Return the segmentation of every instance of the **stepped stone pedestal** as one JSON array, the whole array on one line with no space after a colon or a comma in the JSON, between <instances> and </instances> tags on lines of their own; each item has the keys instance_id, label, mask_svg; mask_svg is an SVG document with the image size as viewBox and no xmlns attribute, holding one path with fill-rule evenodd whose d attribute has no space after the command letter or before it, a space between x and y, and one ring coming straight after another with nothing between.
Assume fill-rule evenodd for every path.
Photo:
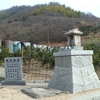
<instances>
[{"instance_id":1,"label":"stepped stone pedestal","mask_svg":"<svg viewBox=\"0 0 100 100\"><path fill-rule=\"evenodd\" d=\"M98 77L94 69L92 57L93 51L91 50L65 50L67 51L62 51L55 53L54 52L55 61L55 65L54 72L50 81L49 86L49 87L57 89L64 91L69 91L71 93L75 93L87 90L93 89L100 88L100 82Z\"/></svg>"}]
</instances>

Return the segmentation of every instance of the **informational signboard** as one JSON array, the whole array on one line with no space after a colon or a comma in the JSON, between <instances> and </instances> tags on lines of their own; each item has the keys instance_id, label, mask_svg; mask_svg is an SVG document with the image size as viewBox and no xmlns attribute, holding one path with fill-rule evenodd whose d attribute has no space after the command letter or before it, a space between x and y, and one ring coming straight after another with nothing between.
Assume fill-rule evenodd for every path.
<instances>
[{"instance_id":1,"label":"informational signboard","mask_svg":"<svg viewBox=\"0 0 100 100\"><path fill-rule=\"evenodd\" d=\"M8 57L4 59L5 67L5 79L6 81L15 80L22 80L22 61L21 57Z\"/></svg>"}]
</instances>

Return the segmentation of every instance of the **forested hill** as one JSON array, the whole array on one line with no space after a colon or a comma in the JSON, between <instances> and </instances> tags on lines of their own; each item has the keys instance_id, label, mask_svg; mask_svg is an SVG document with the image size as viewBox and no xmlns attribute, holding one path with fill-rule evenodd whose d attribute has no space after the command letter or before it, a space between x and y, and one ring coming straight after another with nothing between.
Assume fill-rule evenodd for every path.
<instances>
[{"instance_id":1,"label":"forested hill","mask_svg":"<svg viewBox=\"0 0 100 100\"><path fill-rule=\"evenodd\" d=\"M39 42L45 43L47 40L47 36L49 33L50 42L57 42L66 41L66 37L64 33L73 28L78 28L84 32L84 35L88 35L91 31L92 32L96 33L100 31L100 18L95 17L95 16L90 13L86 14L84 12L76 11L73 9L64 5L62 5L56 2L51 2L48 4L44 4L32 6L15 6L5 10L1 11L0 12L0 39L7 39L25 41L30 41L33 43L41 43Z\"/></svg>"}]
</instances>

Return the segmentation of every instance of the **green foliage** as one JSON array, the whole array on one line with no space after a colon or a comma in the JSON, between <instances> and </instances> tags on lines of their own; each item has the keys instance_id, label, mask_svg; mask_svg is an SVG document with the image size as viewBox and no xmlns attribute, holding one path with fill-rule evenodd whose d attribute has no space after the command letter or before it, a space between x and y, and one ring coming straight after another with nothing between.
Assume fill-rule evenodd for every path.
<instances>
[{"instance_id":1,"label":"green foliage","mask_svg":"<svg viewBox=\"0 0 100 100\"><path fill-rule=\"evenodd\" d=\"M58 51L58 47L57 49L56 47L51 50L46 48L44 49L45 48L32 47L32 51L30 47L23 47L23 53L23 54L22 54L22 52L19 48L15 53L9 53L9 50L7 48L1 47L0 48L0 52L1 50L0 55L0 63L3 63L5 57L22 57L22 56L23 55L23 59L23 63L26 64L27 60L28 61L30 65L31 58L32 59L36 60L42 63L42 66L40 67L44 67L43 66L48 64L50 67L48 68L54 68L54 58L53 53Z\"/></svg>"},{"instance_id":2,"label":"green foliage","mask_svg":"<svg viewBox=\"0 0 100 100\"><path fill-rule=\"evenodd\" d=\"M67 16L73 18L77 17L81 17L82 13L80 11L76 11L72 9L69 7L65 7L65 5L60 5L59 3L53 2L51 2L47 5L41 5L27 14L24 14L22 15L18 18L16 19L20 20L25 21L25 19L29 16L33 16L41 14L45 12L51 12L58 13L64 16Z\"/></svg>"},{"instance_id":3,"label":"green foliage","mask_svg":"<svg viewBox=\"0 0 100 100\"><path fill-rule=\"evenodd\" d=\"M33 48L32 52L33 50L32 55L32 57L36 60L41 62L42 63L42 67L45 65L49 64L50 68L53 68L54 66L54 58L53 53L58 51L58 49L57 48L53 48L51 52L48 48L48 50L46 49L40 48L36 47L38 48Z\"/></svg>"},{"instance_id":4,"label":"green foliage","mask_svg":"<svg viewBox=\"0 0 100 100\"><path fill-rule=\"evenodd\" d=\"M8 57L12 55L10 54L8 49L3 47L0 47L0 52L1 50L0 55L0 63L2 63L3 62L5 57Z\"/></svg>"},{"instance_id":5,"label":"green foliage","mask_svg":"<svg viewBox=\"0 0 100 100\"><path fill-rule=\"evenodd\" d=\"M87 35L92 32L95 33L99 32L100 30L100 26L81 26L80 29L83 33L83 35Z\"/></svg>"},{"instance_id":6,"label":"green foliage","mask_svg":"<svg viewBox=\"0 0 100 100\"><path fill-rule=\"evenodd\" d=\"M20 49L19 49L11 55L13 55L13 57L21 57L22 55L22 53Z\"/></svg>"},{"instance_id":7,"label":"green foliage","mask_svg":"<svg viewBox=\"0 0 100 100\"><path fill-rule=\"evenodd\" d=\"M29 15L26 14L22 15L16 20L14 21L20 20L25 21L28 16Z\"/></svg>"},{"instance_id":8,"label":"green foliage","mask_svg":"<svg viewBox=\"0 0 100 100\"><path fill-rule=\"evenodd\" d=\"M92 43L93 44L85 44L84 46L85 50L93 50L94 54L93 55L93 63L95 67L100 67L100 43L96 44Z\"/></svg>"},{"instance_id":9,"label":"green foliage","mask_svg":"<svg viewBox=\"0 0 100 100\"><path fill-rule=\"evenodd\" d=\"M9 13L7 12L0 12L0 21L1 21L6 18L9 17Z\"/></svg>"},{"instance_id":10,"label":"green foliage","mask_svg":"<svg viewBox=\"0 0 100 100\"><path fill-rule=\"evenodd\" d=\"M65 16L72 17L80 17L81 15L81 13L73 10L74 9L72 9L68 7L66 8L65 6L59 5L46 5L48 6L41 7L35 10L32 11L32 13L31 11L29 15L37 15L42 13L46 11L54 12L59 13Z\"/></svg>"},{"instance_id":11,"label":"green foliage","mask_svg":"<svg viewBox=\"0 0 100 100\"><path fill-rule=\"evenodd\" d=\"M23 55L23 62L25 65L28 61L29 65L30 66L31 59L32 59L31 54L30 50L31 52L30 47L23 47L23 51L21 52L23 52L22 57Z\"/></svg>"},{"instance_id":12,"label":"green foliage","mask_svg":"<svg viewBox=\"0 0 100 100\"><path fill-rule=\"evenodd\" d=\"M20 57L21 56L21 52L22 51L18 50L14 53L9 53L9 50L7 48L1 47L0 48L0 63L3 63L5 57Z\"/></svg>"}]
</instances>

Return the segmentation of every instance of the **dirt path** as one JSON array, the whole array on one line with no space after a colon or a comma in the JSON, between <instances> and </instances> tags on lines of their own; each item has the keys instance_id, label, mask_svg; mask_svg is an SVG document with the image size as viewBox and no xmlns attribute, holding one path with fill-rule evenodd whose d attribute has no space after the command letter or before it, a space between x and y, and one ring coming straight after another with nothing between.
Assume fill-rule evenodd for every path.
<instances>
[{"instance_id":1,"label":"dirt path","mask_svg":"<svg viewBox=\"0 0 100 100\"><path fill-rule=\"evenodd\" d=\"M0 86L0 100L88 100L89 97L97 96L95 97L99 96L100 98L100 89L97 89L89 91L79 93L75 94L71 94L61 93L61 94L50 97L43 98L39 99L31 98L32 97L25 95L27 94L23 94L20 90L23 88L35 86L37 85L38 86L42 85L43 86L47 86L47 84L42 84L38 83L40 84L36 83L37 84L31 83L27 83L27 85L25 86Z\"/></svg>"},{"instance_id":2,"label":"dirt path","mask_svg":"<svg viewBox=\"0 0 100 100\"><path fill-rule=\"evenodd\" d=\"M27 95L22 93L21 90L21 89L35 86L46 86L49 84L45 83L30 83L28 81L26 86L1 86L0 84L0 100L90 100L89 97L93 98L94 96L97 97L99 96L100 97L100 93L100 89L90 90L88 91L75 94L71 94L61 93L61 94L50 97L43 98L39 99L31 98L32 97L28 96ZM0 77L4 77L4 69L2 68L0 68ZM100 99L99 97L99 99L92 99L95 100L100 100Z\"/></svg>"}]
</instances>

